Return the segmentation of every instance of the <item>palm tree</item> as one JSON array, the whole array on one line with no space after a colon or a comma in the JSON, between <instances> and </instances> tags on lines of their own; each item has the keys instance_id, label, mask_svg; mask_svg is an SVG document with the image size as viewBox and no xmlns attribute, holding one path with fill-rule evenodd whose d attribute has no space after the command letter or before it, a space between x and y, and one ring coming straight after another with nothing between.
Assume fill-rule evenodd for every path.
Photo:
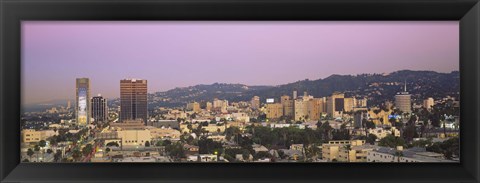
<instances>
[{"instance_id":1,"label":"palm tree","mask_svg":"<svg viewBox=\"0 0 480 183\"><path fill-rule=\"evenodd\" d=\"M61 158L62 152L59 150L58 149L54 155L54 161L57 162L59 162L57 161Z\"/></svg>"},{"instance_id":2,"label":"palm tree","mask_svg":"<svg viewBox=\"0 0 480 183\"><path fill-rule=\"evenodd\" d=\"M349 144L344 146L346 147L345 148L347 152L347 162L350 162L350 156L349 155L351 154L349 154L351 150L351 145Z\"/></svg>"},{"instance_id":3,"label":"palm tree","mask_svg":"<svg viewBox=\"0 0 480 183\"><path fill-rule=\"evenodd\" d=\"M29 161L31 161L31 157L33 156L34 152L30 147L27 151L27 155L30 157Z\"/></svg>"},{"instance_id":4,"label":"palm tree","mask_svg":"<svg viewBox=\"0 0 480 183\"><path fill-rule=\"evenodd\" d=\"M403 157L403 153L401 151L397 151L396 153L395 151L395 156L397 156L397 162L400 162L400 157Z\"/></svg>"},{"instance_id":5,"label":"palm tree","mask_svg":"<svg viewBox=\"0 0 480 183\"><path fill-rule=\"evenodd\" d=\"M37 163L39 161L38 158L38 153L40 150L40 146L39 145L35 145L34 150L36 152L37 156Z\"/></svg>"},{"instance_id":6,"label":"palm tree","mask_svg":"<svg viewBox=\"0 0 480 183\"><path fill-rule=\"evenodd\" d=\"M78 160L82 155L81 156L82 153L77 149L76 149L72 152L72 156L76 162L77 160L78 162Z\"/></svg>"},{"instance_id":7,"label":"palm tree","mask_svg":"<svg viewBox=\"0 0 480 183\"><path fill-rule=\"evenodd\" d=\"M42 151L42 158L44 158L44 149L43 149L46 145L46 141L44 140L40 140L42 141L39 141L38 145L39 145Z\"/></svg>"}]
</instances>

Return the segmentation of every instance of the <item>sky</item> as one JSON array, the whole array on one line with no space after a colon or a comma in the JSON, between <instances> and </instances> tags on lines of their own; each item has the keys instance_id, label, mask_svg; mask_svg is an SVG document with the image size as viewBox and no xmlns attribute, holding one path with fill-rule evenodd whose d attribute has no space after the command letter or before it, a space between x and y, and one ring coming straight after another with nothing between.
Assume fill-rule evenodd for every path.
<instances>
[{"instance_id":1,"label":"sky","mask_svg":"<svg viewBox=\"0 0 480 183\"><path fill-rule=\"evenodd\" d=\"M459 21L392 21L388 22L374 21L313 21L305 22L271 21L217 22L211 21L146 21L142 22L114 21L22 21L22 104L39 103L54 100L73 99L75 94L75 78L90 77L91 97L100 94L108 98L119 97L120 79L131 78L148 79L148 92L164 91L178 87L192 86L197 84L228 83L238 83L250 85L279 85L306 79L314 80L327 77L333 74L350 75L366 73L388 73L404 69L449 72L459 70Z\"/></svg>"}]
</instances>

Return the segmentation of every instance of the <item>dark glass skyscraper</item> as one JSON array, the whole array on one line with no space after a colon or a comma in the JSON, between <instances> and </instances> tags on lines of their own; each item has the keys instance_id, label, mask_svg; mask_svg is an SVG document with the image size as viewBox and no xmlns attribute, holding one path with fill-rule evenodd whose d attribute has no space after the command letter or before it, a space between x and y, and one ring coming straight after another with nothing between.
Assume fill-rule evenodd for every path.
<instances>
[{"instance_id":1,"label":"dark glass skyscraper","mask_svg":"<svg viewBox=\"0 0 480 183\"><path fill-rule=\"evenodd\" d=\"M90 85L89 78L77 78L76 81L76 95L75 100L76 98L75 109L76 121L79 126L85 126L90 123L91 112L90 103Z\"/></svg>"},{"instance_id":2,"label":"dark glass skyscraper","mask_svg":"<svg viewBox=\"0 0 480 183\"><path fill-rule=\"evenodd\" d=\"M147 80L135 79L125 79L120 81L120 98L121 106L120 121L122 122L126 120L134 120L141 119L146 125L148 116L147 105Z\"/></svg>"},{"instance_id":3,"label":"dark glass skyscraper","mask_svg":"<svg viewBox=\"0 0 480 183\"><path fill-rule=\"evenodd\" d=\"M92 114L92 118L93 118L95 122L108 122L108 114L107 99L102 97L103 96L100 95L96 96L91 99L92 108L91 112Z\"/></svg>"}]
</instances>

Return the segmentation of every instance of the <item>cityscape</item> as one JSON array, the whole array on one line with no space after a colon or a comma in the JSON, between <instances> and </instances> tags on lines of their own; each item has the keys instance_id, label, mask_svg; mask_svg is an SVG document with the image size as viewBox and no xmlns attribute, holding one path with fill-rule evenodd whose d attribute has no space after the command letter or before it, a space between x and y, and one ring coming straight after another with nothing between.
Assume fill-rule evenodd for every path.
<instances>
[{"instance_id":1,"label":"cityscape","mask_svg":"<svg viewBox=\"0 0 480 183\"><path fill-rule=\"evenodd\" d=\"M443 163L460 163L460 89L458 21L398 21L392 22L370 21L311 21L307 22L271 21L254 22L246 21L231 22L212 21L144 21L140 22L118 21L113 22L91 21L22 21L22 70L20 130L21 134L20 158L22 163Z\"/></svg>"},{"instance_id":2,"label":"cityscape","mask_svg":"<svg viewBox=\"0 0 480 183\"><path fill-rule=\"evenodd\" d=\"M459 90L437 98L409 94L408 85L415 85L411 82L372 82L369 86L376 93L383 90L381 85L392 86L399 91L387 100L374 105L370 104L373 95L353 91L334 92L327 96L311 96L308 91L293 90L288 94L266 98L255 96L246 101L235 99L215 98L211 100L191 101L176 107L152 106L153 102L175 100L166 96L156 96L147 92L148 82L144 79L120 79L120 97L110 102L100 95L94 96L90 94L90 83L95 81L88 78L76 78L75 101L53 107L41 112L27 112L22 115L22 162L459 162ZM453 72L447 75L458 80L459 72ZM280 87L267 87L253 90L264 91ZM249 87L242 84L243 93L248 93ZM395 74L403 72L421 73L421 71L400 71ZM226 88L232 84L217 84ZM430 74L443 75L432 71ZM187 91L195 92L188 86Z\"/></svg>"}]
</instances>

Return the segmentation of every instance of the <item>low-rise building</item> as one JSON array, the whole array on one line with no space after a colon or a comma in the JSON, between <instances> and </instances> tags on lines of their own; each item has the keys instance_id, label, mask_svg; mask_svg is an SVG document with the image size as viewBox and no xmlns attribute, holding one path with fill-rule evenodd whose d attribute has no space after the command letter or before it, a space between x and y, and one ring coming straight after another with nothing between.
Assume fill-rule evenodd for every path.
<instances>
[{"instance_id":1,"label":"low-rise building","mask_svg":"<svg viewBox=\"0 0 480 183\"><path fill-rule=\"evenodd\" d=\"M368 129L368 133L377 136L378 139L381 139L391 134L392 135L397 136L395 137L400 137L400 131L394 127L392 127L388 129L380 128Z\"/></svg>"},{"instance_id":2,"label":"low-rise building","mask_svg":"<svg viewBox=\"0 0 480 183\"><path fill-rule=\"evenodd\" d=\"M118 138L121 139L122 145L123 146L145 146L145 143L148 141L150 143L152 139L152 134L151 136L150 130L146 129L142 129L144 130L118 130L117 133Z\"/></svg>"},{"instance_id":3,"label":"low-rise building","mask_svg":"<svg viewBox=\"0 0 480 183\"><path fill-rule=\"evenodd\" d=\"M436 153L432 152L428 152L423 148L418 148L404 149L401 146L396 148L381 147L372 151L368 152L367 157L367 162L407 162L405 163L412 162L446 162L444 163L453 162L459 162L457 161L449 160L445 159L443 155Z\"/></svg>"},{"instance_id":4,"label":"low-rise building","mask_svg":"<svg viewBox=\"0 0 480 183\"><path fill-rule=\"evenodd\" d=\"M340 161L339 152L340 151L344 148L346 148L356 146L360 146L365 144L365 140L337 140L333 141L330 141L327 143L322 144L322 158L323 160L332 161Z\"/></svg>"}]
</instances>

